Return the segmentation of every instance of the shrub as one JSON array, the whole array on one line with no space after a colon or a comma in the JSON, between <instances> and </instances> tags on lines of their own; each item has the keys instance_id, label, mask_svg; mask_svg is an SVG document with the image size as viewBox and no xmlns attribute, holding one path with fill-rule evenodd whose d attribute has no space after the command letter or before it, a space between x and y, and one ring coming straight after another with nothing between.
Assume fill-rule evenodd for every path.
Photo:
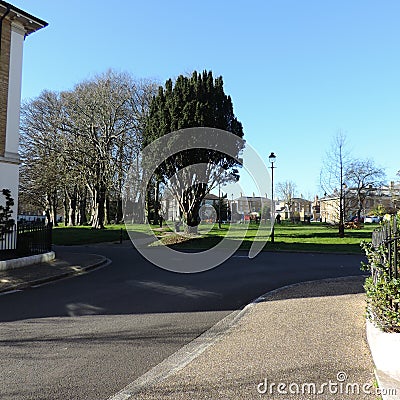
<instances>
[{"instance_id":1,"label":"shrub","mask_svg":"<svg viewBox=\"0 0 400 400\"><path fill-rule=\"evenodd\" d=\"M15 221L11 218L12 212L13 212L11 208L14 204L14 201L12 197L11 198L11 193L9 189L2 189L1 193L5 198L6 199L5 206L1 205L0 206L0 234L6 232L13 226Z\"/></svg>"},{"instance_id":2,"label":"shrub","mask_svg":"<svg viewBox=\"0 0 400 400\"><path fill-rule=\"evenodd\" d=\"M400 332L400 314L399 310L400 296L400 280L394 276L390 272L393 267L398 268L398 266L391 266L391 260L387 256L387 248L384 244L374 247L372 243L361 242L361 245L367 257L367 263L362 263L362 269L371 272L371 276L366 278L364 286L367 298L367 318L383 331L392 332Z\"/></svg>"}]
</instances>

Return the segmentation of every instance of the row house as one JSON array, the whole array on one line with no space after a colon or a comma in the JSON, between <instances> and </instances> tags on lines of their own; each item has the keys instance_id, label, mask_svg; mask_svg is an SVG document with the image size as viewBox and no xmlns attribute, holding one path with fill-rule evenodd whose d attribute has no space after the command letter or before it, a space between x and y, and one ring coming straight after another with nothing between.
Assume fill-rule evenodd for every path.
<instances>
[{"instance_id":1,"label":"row house","mask_svg":"<svg viewBox=\"0 0 400 400\"><path fill-rule=\"evenodd\" d=\"M232 219L233 222L247 220L251 218L257 219L260 218L270 217L272 201L266 197L256 196L245 196L241 195L241 196L231 201Z\"/></svg>"},{"instance_id":2,"label":"row house","mask_svg":"<svg viewBox=\"0 0 400 400\"><path fill-rule=\"evenodd\" d=\"M281 220L298 220L303 221L308 218L313 218L312 207L312 202L308 200L301 197L293 197L290 203L283 201L279 201L276 210L276 215L280 215Z\"/></svg>"},{"instance_id":3,"label":"row house","mask_svg":"<svg viewBox=\"0 0 400 400\"><path fill-rule=\"evenodd\" d=\"M172 196L172 194L168 194L163 197L161 202L162 212L164 219L171 221L178 221L181 219L180 214L180 208L177 199ZM215 219L215 215L212 211L212 207L217 211L219 201L219 197L209 192L203 199L201 205L202 207L203 217L207 219ZM228 201L226 198L222 198L222 202L228 207Z\"/></svg>"},{"instance_id":4,"label":"row house","mask_svg":"<svg viewBox=\"0 0 400 400\"><path fill-rule=\"evenodd\" d=\"M400 183L390 182L390 184L377 187L369 187L364 191L365 197L362 204L361 215L364 216L371 215L378 207L382 207L386 212L392 214L397 213L400 207ZM320 206L320 212L321 220L325 222L334 223L340 222L339 221L340 197L338 193L334 193L331 195L327 195L319 200ZM359 207L356 190L353 188L348 188L344 191L343 200L344 219L346 220L356 215Z\"/></svg>"}]
</instances>

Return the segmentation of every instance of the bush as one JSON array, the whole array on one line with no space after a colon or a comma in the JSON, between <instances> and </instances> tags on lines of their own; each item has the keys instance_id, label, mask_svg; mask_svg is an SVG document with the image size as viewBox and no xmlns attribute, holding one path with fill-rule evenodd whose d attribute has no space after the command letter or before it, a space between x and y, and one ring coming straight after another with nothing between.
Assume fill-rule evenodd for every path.
<instances>
[{"instance_id":1,"label":"bush","mask_svg":"<svg viewBox=\"0 0 400 400\"><path fill-rule=\"evenodd\" d=\"M14 201L12 197L11 198L11 193L9 189L2 189L1 192L4 197L5 197L6 203L5 201L5 206L1 205L0 206L0 235L1 235L5 232L6 232L13 226L15 222L11 217L13 211L12 211L11 207L14 206Z\"/></svg>"},{"instance_id":2,"label":"bush","mask_svg":"<svg viewBox=\"0 0 400 400\"><path fill-rule=\"evenodd\" d=\"M371 276L366 278L364 286L367 298L367 318L383 331L392 332L400 332L400 314L399 310L400 298L400 280L390 275L390 271L392 267L387 256L387 248L382 244L376 248L370 243L362 242L361 245L367 257L367 263L362 263L362 269L371 272Z\"/></svg>"}]
</instances>

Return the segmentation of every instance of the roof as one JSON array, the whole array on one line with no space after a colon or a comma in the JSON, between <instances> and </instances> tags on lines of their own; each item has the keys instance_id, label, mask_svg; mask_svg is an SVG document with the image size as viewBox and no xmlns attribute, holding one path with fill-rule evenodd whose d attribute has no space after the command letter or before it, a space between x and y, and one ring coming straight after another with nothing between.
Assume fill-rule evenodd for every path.
<instances>
[{"instance_id":1,"label":"roof","mask_svg":"<svg viewBox=\"0 0 400 400\"><path fill-rule=\"evenodd\" d=\"M207 200L218 200L219 198L219 197L211 193L209 193L205 195L204 199Z\"/></svg>"},{"instance_id":2,"label":"roof","mask_svg":"<svg viewBox=\"0 0 400 400\"><path fill-rule=\"evenodd\" d=\"M235 201L271 201L271 199L265 197L255 196L241 196L237 198L236 197Z\"/></svg>"},{"instance_id":3,"label":"roof","mask_svg":"<svg viewBox=\"0 0 400 400\"><path fill-rule=\"evenodd\" d=\"M168 187L163 196L163 200L167 200L174 199L175 197L173 191L170 189ZM219 198L219 197L211 193L207 193L203 198L203 200L218 200ZM221 199L225 199L227 198L223 198Z\"/></svg>"},{"instance_id":4,"label":"roof","mask_svg":"<svg viewBox=\"0 0 400 400\"><path fill-rule=\"evenodd\" d=\"M298 197L294 197L290 200L297 202L311 203L313 201L309 200L305 199L305 198Z\"/></svg>"},{"instance_id":5,"label":"roof","mask_svg":"<svg viewBox=\"0 0 400 400\"><path fill-rule=\"evenodd\" d=\"M362 189L365 194L366 192L368 196L388 197L392 197L396 192L400 191L400 183L395 183L393 182L389 185L384 185L376 187L370 186ZM337 199L340 197L340 193L337 190L336 193L328 194L324 194L326 195L318 200L320 201L327 201ZM349 187L351 188L347 188L344 195L347 196L355 196L357 192L357 188L353 187Z\"/></svg>"},{"instance_id":6,"label":"roof","mask_svg":"<svg viewBox=\"0 0 400 400\"><path fill-rule=\"evenodd\" d=\"M19 22L24 28L27 36L28 35L48 25L48 23L14 6L13 5L2 0L0 0L0 18L6 14L8 19Z\"/></svg>"}]
</instances>

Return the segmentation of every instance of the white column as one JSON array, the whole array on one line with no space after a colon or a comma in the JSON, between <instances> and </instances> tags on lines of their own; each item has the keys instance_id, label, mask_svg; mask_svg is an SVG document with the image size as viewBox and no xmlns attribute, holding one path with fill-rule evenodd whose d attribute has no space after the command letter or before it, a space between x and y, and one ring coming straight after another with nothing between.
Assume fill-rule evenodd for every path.
<instances>
[{"instance_id":1,"label":"white column","mask_svg":"<svg viewBox=\"0 0 400 400\"><path fill-rule=\"evenodd\" d=\"M9 189L14 200L14 204L12 218L17 221L18 203L19 169L19 157L18 153L19 141L20 117L21 89L22 68L23 48L25 32L22 26L12 22L11 29L10 58L9 69L9 81L6 130L5 153L1 161L1 170L0 189ZM4 203L3 195L0 192L0 203Z\"/></svg>"},{"instance_id":2,"label":"white column","mask_svg":"<svg viewBox=\"0 0 400 400\"><path fill-rule=\"evenodd\" d=\"M18 150L19 142L20 113L21 93L22 65L24 36L25 38L25 31L21 25L12 22L11 31L10 58L9 71L9 86L8 95L7 118L6 136L5 157L11 161L19 162Z\"/></svg>"}]
</instances>

